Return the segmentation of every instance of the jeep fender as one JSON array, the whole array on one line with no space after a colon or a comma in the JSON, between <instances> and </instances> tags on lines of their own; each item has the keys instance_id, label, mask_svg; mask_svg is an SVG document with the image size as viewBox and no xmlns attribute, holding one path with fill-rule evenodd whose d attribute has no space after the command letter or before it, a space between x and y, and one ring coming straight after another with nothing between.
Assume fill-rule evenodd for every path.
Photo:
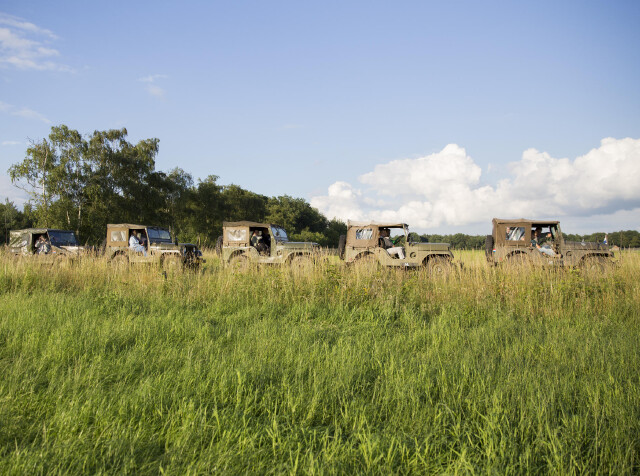
<instances>
[{"instance_id":1,"label":"jeep fender","mask_svg":"<svg viewBox=\"0 0 640 476\"><path fill-rule=\"evenodd\" d=\"M599 253L589 253L584 255L580 258L580 259L578 263L580 265L584 264L587 260L594 258L604 259L608 259L612 258L607 254Z\"/></svg>"},{"instance_id":2,"label":"jeep fender","mask_svg":"<svg viewBox=\"0 0 640 476\"><path fill-rule=\"evenodd\" d=\"M427 266L429 261L436 259L442 259L446 260L449 264L452 263L452 256L449 254L430 254L426 256L422 262L422 266Z\"/></svg>"},{"instance_id":3,"label":"jeep fender","mask_svg":"<svg viewBox=\"0 0 640 476\"><path fill-rule=\"evenodd\" d=\"M109 260L113 260L114 259L118 256L128 254L123 250L116 250L116 251L112 253L109 257Z\"/></svg>"},{"instance_id":4,"label":"jeep fender","mask_svg":"<svg viewBox=\"0 0 640 476\"><path fill-rule=\"evenodd\" d=\"M376 254L369 251L363 251L355 256L353 260L353 262L370 257L375 257L377 261L378 259L379 258L375 255Z\"/></svg>"},{"instance_id":5,"label":"jeep fender","mask_svg":"<svg viewBox=\"0 0 640 476\"><path fill-rule=\"evenodd\" d=\"M227 264L234 258L237 256L243 255L247 255L247 258L251 259L250 258L247 253L244 252L244 250L239 250L235 251L229 256L227 260L226 259Z\"/></svg>"}]
</instances>

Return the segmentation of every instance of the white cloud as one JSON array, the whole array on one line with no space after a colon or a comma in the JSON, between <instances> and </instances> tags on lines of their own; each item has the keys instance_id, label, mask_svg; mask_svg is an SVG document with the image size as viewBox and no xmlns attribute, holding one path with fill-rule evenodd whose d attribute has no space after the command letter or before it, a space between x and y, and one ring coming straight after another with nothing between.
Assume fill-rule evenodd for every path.
<instances>
[{"instance_id":1,"label":"white cloud","mask_svg":"<svg viewBox=\"0 0 640 476\"><path fill-rule=\"evenodd\" d=\"M14 116L22 117L28 119L33 119L48 124L52 123L47 117L40 113L29 108L25 107L19 108L9 104L0 101L0 112L4 112Z\"/></svg>"},{"instance_id":2,"label":"white cloud","mask_svg":"<svg viewBox=\"0 0 640 476\"><path fill-rule=\"evenodd\" d=\"M33 119L49 124L52 122L42 114L28 108L22 108L12 113L13 115L23 117L29 119Z\"/></svg>"},{"instance_id":3,"label":"white cloud","mask_svg":"<svg viewBox=\"0 0 640 476\"><path fill-rule=\"evenodd\" d=\"M640 139L602 139L601 146L574 160L566 158L553 158L548 153L530 149L524 151L521 159L508 165L510 177L502 180L493 186L480 185L482 170L461 146L449 144L440 152L415 159L401 159L378 165L372 170L359 177L359 182L368 188L357 191L350 183L338 182L329 187L327 196L312 197L311 204L331 218L404 221L419 229L462 226L489 222L493 216L538 218L603 216L640 207Z\"/></svg>"},{"instance_id":4,"label":"white cloud","mask_svg":"<svg viewBox=\"0 0 640 476\"><path fill-rule=\"evenodd\" d=\"M48 37L52 39L57 39L57 36L52 32L48 30L41 28L37 26L32 23L24 21L17 17L2 13L0 13L0 25L4 24L19 30L27 31L35 34L39 34Z\"/></svg>"},{"instance_id":5,"label":"white cloud","mask_svg":"<svg viewBox=\"0 0 640 476\"><path fill-rule=\"evenodd\" d=\"M160 97L164 97L166 93L166 91L162 88L158 86L152 85L147 86L147 91L153 96Z\"/></svg>"},{"instance_id":6,"label":"white cloud","mask_svg":"<svg viewBox=\"0 0 640 476\"><path fill-rule=\"evenodd\" d=\"M14 141L6 140L1 143L2 146L13 146L22 144L22 143L18 141Z\"/></svg>"},{"instance_id":7,"label":"white cloud","mask_svg":"<svg viewBox=\"0 0 640 476\"><path fill-rule=\"evenodd\" d=\"M25 70L48 70L69 72L74 71L70 67L56 62L51 59L60 56L60 52L47 43L57 40L57 36L50 31L14 16L0 13L0 66L9 67Z\"/></svg>"},{"instance_id":8,"label":"white cloud","mask_svg":"<svg viewBox=\"0 0 640 476\"><path fill-rule=\"evenodd\" d=\"M18 188L13 185L9 176L0 173L0 201L3 202L7 199L12 202L16 205L20 207L24 205L29 199L28 195L25 191Z\"/></svg>"},{"instance_id":9,"label":"white cloud","mask_svg":"<svg viewBox=\"0 0 640 476\"><path fill-rule=\"evenodd\" d=\"M328 196L314 197L311 201L311 205L324 212L327 217L337 217L345 219L359 219L364 218L360 202L362 202L361 192L355 189L349 184L345 182L337 182L328 187Z\"/></svg>"},{"instance_id":10,"label":"white cloud","mask_svg":"<svg viewBox=\"0 0 640 476\"><path fill-rule=\"evenodd\" d=\"M139 78L138 81L145 83L147 83L146 89L149 94L156 97L164 97L166 94L166 90L155 84L158 80L167 78L169 76L162 74L157 74Z\"/></svg>"},{"instance_id":11,"label":"white cloud","mask_svg":"<svg viewBox=\"0 0 640 476\"><path fill-rule=\"evenodd\" d=\"M168 77L167 75L161 74L154 74L156 75L151 75L137 79L141 82L153 83L157 81L159 79L164 79Z\"/></svg>"}]
</instances>

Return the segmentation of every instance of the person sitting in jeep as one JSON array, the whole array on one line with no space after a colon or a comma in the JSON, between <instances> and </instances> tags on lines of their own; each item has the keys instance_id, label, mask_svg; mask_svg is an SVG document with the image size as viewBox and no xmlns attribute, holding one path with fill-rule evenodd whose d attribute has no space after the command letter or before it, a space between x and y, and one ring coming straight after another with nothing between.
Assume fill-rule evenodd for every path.
<instances>
[{"instance_id":1,"label":"person sitting in jeep","mask_svg":"<svg viewBox=\"0 0 640 476\"><path fill-rule=\"evenodd\" d=\"M141 244L139 239L138 238L138 232L134 231L133 231L129 239L129 246L134 252L139 253L143 253L143 256L147 256L146 248Z\"/></svg>"},{"instance_id":2,"label":"person sitting in jeep","mask_svg":"<svg viewBox=\"0 0 640 476\"><path fill-rule=\"evenodd\" d=\"M404 249L401 247L396 247L390 238L390 230L387 228L381 228L380 231L379 246L383 248L388 252L390 256L399 258L400 259L405 259Z\"/></svg>"},{"instance_id":3,"label":"person sitting in jeep","mask_svg":"<svg viewBox=\"0 0 640 476\"><path fill-rule=\"evenodd\" d=\"M253 247L261 254L268 253L268 247L264 241L262 234L262 232L257 230L253 230L252 236L250 242Z\"/></svg>"},{"instance_id":4,"label":"person sitting in jeep","mask_svg":"<svg viewBox=\"0 0 640 476\"><path fill-rule=\"evenodd\" d=\"M555 252L551 248L550 244L548 242L552 237L551 232L547 232L546 236L542 236L542 227L538 227L533 231L533 236L531 241L532 245L536 247L541 253L551 256L555 256Z\"/></svg>"},{"instance_id":5,"label":"person sitting in jeep","mask_svg":"<svg viewBox=\"0 0 640 476\"><path fill-rule=\"evenodd\" d=\"M51 244L50 242L45 235L40 235L40 236L34 246L35 246L36 252L38 255L41 254L49 254L51 250Z\"/></svg>"}]
</instances>

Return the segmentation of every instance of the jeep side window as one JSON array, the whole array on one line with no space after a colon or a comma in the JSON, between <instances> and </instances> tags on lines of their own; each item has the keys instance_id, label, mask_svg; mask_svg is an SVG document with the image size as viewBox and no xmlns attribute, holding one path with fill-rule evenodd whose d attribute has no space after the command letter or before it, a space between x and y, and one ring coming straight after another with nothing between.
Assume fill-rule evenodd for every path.
<instances>
[{"instance_id":1,"label":"jeep side window","mask_svg":"<svg viewBox=\"0 0 640 476\"><path fill-rule=\"evenodd\" d=\"M128 240L126 231L122 230L124 231L112 231L111 234L111 241L114 242L123 242Z\"/></svg>"},{"instance_id":2,"label":"jeep side window","mask_svg":"<svg viewBox=\"0 0 640 476\"><path fill-rule=\"evenodd\" d=\"M372 238L373 234L373 229L371 228L366 228L364 229L357 229L356 232L356 240L369 240Z\"/></svg>"},{"instance_id":3,"label":"jeep side window","mask_svg":"<svg viewBox=\"0 0 640 476\"><path fill-rule=\"evenodd\" d=\"M509 241L520 241L524 239L525 231L525 227L507 227L506 230L506 240Z\"/></svg>"},{"instance_id":4,"label":"jeep side window","mask_svg":"<svg viewBox=\"0 0 640 476\"><path fill-rule=\"evenodd\" d=\"M247 230L245 229L239 229L237 230L228 230L227 233L227 237L229 241L233 241L240 242L248 241L247 236Z\"/></svg>"}]
</instances>

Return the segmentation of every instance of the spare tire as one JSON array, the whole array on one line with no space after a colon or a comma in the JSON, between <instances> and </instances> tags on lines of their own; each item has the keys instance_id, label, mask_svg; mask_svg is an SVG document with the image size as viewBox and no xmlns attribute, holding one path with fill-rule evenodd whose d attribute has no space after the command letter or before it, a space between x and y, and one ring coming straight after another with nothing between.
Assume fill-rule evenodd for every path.
<instances>
[{"instance_id":1,"label":"spare tire","mask_svg":"<svg viewBox=\"0 0 640 476\"><path fill-rule=\"evenodd\" d=\"M219 236L216 242L215 251L215 252L217 256L221 256L222 252L223 240L223 236Z\"/></svg>"},{"instance_id":2,"label":"spare tire","mask_svg":"<svg viewBox=\"0 0 640 476\"><path fill-rule=\"evenodd\" d=\"M493 252L494 240L492 235L487 235L486 237L485 246L485 250L486 256L487 258L491 258Z\"/></svg>"},{"instance_id":3,"label":"spare tire","mask_svg":"<svg viewBox=\"0 0 640 476\"><path fill-rule=\"evenodd\" d=\"M346 235L340 235L339 239L338 248L338 254L340 259L344 260L344 257L346 245Z\"/></svg>"}]
</instances>

